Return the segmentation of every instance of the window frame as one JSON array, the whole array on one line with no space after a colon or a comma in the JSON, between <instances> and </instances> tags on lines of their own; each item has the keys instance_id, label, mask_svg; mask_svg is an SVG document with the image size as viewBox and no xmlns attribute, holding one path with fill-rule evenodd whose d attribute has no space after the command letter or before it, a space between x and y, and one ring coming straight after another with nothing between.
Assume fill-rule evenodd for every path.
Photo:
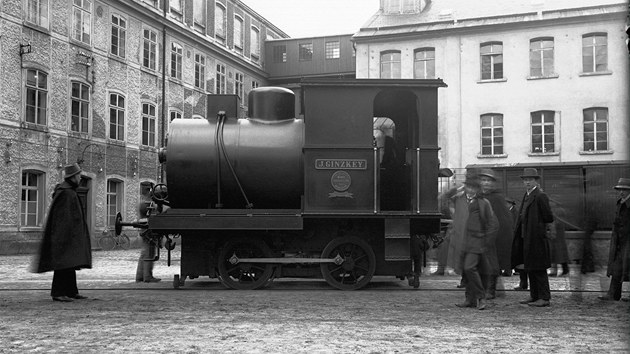
<instances>
[{"instance_id":1,"label":"window frame","mask_svg":"<svg viewBox=\"0 0 630 354\"><path fill-rule=\"evenodd\" d=\"M49 74L42 70L35 68L25 68L24 83L23 82L24 92L24 122L28 124L32 124L36 126L46 127L48 122L49 108L49 87L48 81ZM32 90L35 96L33 105L32 105L34 112L33 121L29 121L29 97ZM29 85L29 73L33 71L35 72L34 76L36 79L35 85ZM40 83L39 79L41 74L45 75L45 87L40 87ZM43 109L43 123L39 118ZM45 107L41 108L41 103L45 104ZM41 98L42 94L44 96L43 101Z\"/></svg>"},{"instance_id":2,"label":"window frame","mask_svg":"<svg viewBox=\"0 0 630 354\"><path fill-rule=\"evenodd\" d=\"M195 87L205 91L206 85L206 56L201 53L195 53L194 56L194 85Z\"/></svg>"},{"instance_id":3,"label":"window frame","mask_svg":"<svg viewBox=\"0 0 630 354\"><path fill-rule=\"evenodd\" d=\"M221 63L217 63L215 73L216 77L215 84L215 94L226 94L227 84L226 86L227 80L226 66L225 65Z\"/></svg>"},{"instance_id":4,"label":"window frame","mask_svg":"<svg viewBox=\"0 0 630 354\"><path fill-rule=\"evenodd\" d=\"M224 46L226 41L227 35L227 11L226 7L222 4L216 1L215 6L215 28L214 33L215 39L220 41ZM219 14L221 16L219 19Z\"/></svg>"},{"instance_id":5,"label":"window frame","mask_svg":"<svg viewBox=\"0 0 630 354\"><path fill-rule=\"evenodd\" d=\"M158 55L157 51L158 45L157 41L158 39L157 31L149 28L144 28L143 33L142 66L145 68L152 70L157 70L157 59ZM153 39L150 37L154 37Z\"/></svg>"},{"instance_id":6,"label":"window frame","mask_svg":"<svg viewBox=\"0 0 630 354\"><path fill-rule=\"evenodd\" d=\"M313 43L311 42L305 42L303 43L298 43L298 51L299 55L298 57L299 61L312 61L314 52L313 51Z\"/></svg>"},{"instance_id":7,"label":"window frame","mask_svg":"<svg viewBox=\"0 0 630 354\"><path fill-rule=\"evenodd\" d=\"M255 61L258 61L260 58L260 30L256 27L252 25L250 28L250 58Z\"/></svg>"},{"instance_id":8,"label":"window frame","mask_svg":"<svg viewBox=\"0 0 630 354\"><path fill-rule=\"evenodd\" d=\"M193 0L192 4L193 10L193 29L198 32L205 33L206 24L207 22L206 18L207 14L207 0ZM201 9L198 7L201 6Z\"/></svg>"},{"instance_id":9,"label":"window frame","mask_svg":"<svg viewBox=\"0 0 630 354\"><path fill-rule=\"evenodd\" d=\"M606 153L610 151L610 137L609 133L610 125L610 113L608 107L591 107L583 109L583 147L582 152L587 153ZM594 148L590 149L587 149L586 128L587 124L593 125L591 133L593 137L592 143ZM605 133L605 142L606 146L602 149L598 148L598 133ZM605 111L605 119L599 121L597 115L597 111ZM587 121L587 113L592 111L593 120ZM605 131L601 132L597 130L598 125L605 125Z\"/></svg>"},{"instance_id":10,"label":"window frame","mask_svg":"<svg viewBox=\"0 0 630 354\"><path fill-rule=\"evenodd\" d=\"M81 81L75 80L71 80L70 85L70 112L69 131L80 134L90 134L91 122L91 101L92 97L91 86ZM78 85L79 96L74 95L74 85ZM78 115L75 115L74 109L75 101L78 103ZM75 118L76 117L78 129L73 129ZM87 91L87 100L82 94ZM82 113L88 114L84 117Z\"/></svg>"},{"instance_id":11,"label":"window frame","mask_svg":"<svg viewBox=\"0 0 630 354\"><path fill-rule=\"evenodd\" d=\"M414 50L414 79L435 79L436 76L435 71L435 47L422 47ZM432 57L429 57L425 54L422 58L418 58L418 53L432 53ZM423 77L420 77L418 67L422 63L422 69ZM430 75L429 71L432 71L432 75Z\"/></svg>"},{"instance_id":12,"label":"window frame","mask_svg":"<svg viewBox=\"0 0 630 354\"><path fill-rule=\"evenodd\" d=\"M24 22L44 29L48 31L50 28L50 0L23 0L24 16ZM32 8L31 5L35 5L35 9ZM32 13L33 9L36 13ZM44 11L41 10L45 7Z\"/></svg>"},{"instance_id":13,"label":"window frame","mask_svg":"<svg viewBox=\"0 0 630 354\"><path fill-rule=\"evenodd\" d=\"M400 50L387 50L379 52L379 57L380 61L379 66L379 77L382 79L400 79L402 75L401 68L402 65L401 60L402 56ZM387 67L390 74L389 76L384 75L385 71L383 70ZM384 57L388 55L392 55L394 56L386 61Z\"/></svg>"},{"instance_id":14,"label":"window frame","mask_svg":"<svg viewBox=\"0 0 630 354\"><path fill-rule=\"evenodd\" d=\"M503 41L490 41L488 42L484 42L480 44L480 81L488 81L505 80L504 59ZM484 58L490 58L490 64L489 62L490 72L490 77L484 77L484 73L487 73L484 70ZM500 52L495 52L495 46L500 46L501 49ZM496 65L500 64L501 66L500 70L496 70ZM484 53L484 48L489 47L490 49L489 51ZM500 58L500 63L496 63L497 58ZM497 73L501 72L500 73L500 77L497 77Z\"/></svg>"},{"instance_id":15,"label":"window frame","mask_svg":"<svg viewBox=\"0 0 630 354\"><path fill-rule=\"evenodd\" d=\"M21 170L20 179L20 200L18 209L19 219L19 229L30 228L42 228L45 214L45 205L46 201L45 194L46 173L40 169L34 168L25 168ZM25 190L30 197L28 191L35 192L35 203L34 207L30 208L28 197L24 199ZM25 174L28 175L33 175L36 182L36 186L26 185L24 183ZM34 215L34 223L29 223L29 215ZM35 209L32 213L31 209Z\"/></svg>"},{"instance_id":16,"label":"window frame","mask_svg":"<svg viewBox=\"0 0 630 354\"><path fill-rule=\"evenodd\" d=\"M233 45L236 50L240 53L242 53L244 48L244 19L239 15L234 15L233 28Z\"/></svg>"},{"instance_id":17,"label":"window frame","mask_svg":"<svg viewBox=\"0 0 630 354\"><path fill-rule=\"evenodd\" d=\"M235 72L234 87L234 94L236 94L241 100L241 102L244 102L244 74L240 72Z\"/></svg>"},{"instance_id":18,"label":"window frame","mask_svg":"<svg viewBox=\"0 0 630 354\"><path fill-rule=\"evenodd\" d=\"M539 110L530 113L530 154L541 155L555 155L559 154L559 145L557 142L556 131L557 127L558 115L556 111L548 110ZM553 132L551 135L553 138L553 151L547 151L546 144L550 144L546 140L546 136L550 135L544 127L553 126ZM540 135L540 150L536 152L536 144L534 141L534 137ZM534 123L534 115L542 114L541 123ZM550 123L545 120L545 114L551 114L552 122ZM540 127L540 134L534 132L534 127Z\"/></svg>"},{"instance_id":19,"label":"window frame","mask_svg":"<svg viewBox=\"0 0 630 354\"><path fill-rule=\"evenodd\" d=\"M555 72L555 41L553 37L539 37L530 39L529 54L529 65L530 71L529 78L540 78L555 77L559 76ZM551 47L545 47L545 42L551 42ZM550 54L550 58L545 58L545 54ZM540 70L540 73L534 72L535 68ZM539 66L536 68L532 64L535 63ZM547 66L546 63L551 62Z\"/></svg>"},{"instance_id":20,"label":"window frame","mask_svg":"<svg viewBox=\"0 0 630 354\"><path fill-rule=\"evenodd\" d=\"M505 143L504 115L500 113L487 113L480 115L480 157L499 157L506 156L505 151ZM484 126L484 118L490 118L490 123L488 126ZM490 145L484 145L484 139L490 139ZM490 135L484 138L484 131L490 131ZM490 152L485 154L484 148L490 148ZM495 139L500 138L500 144L495 143ZM495 121L500 118L500 125ZM497 130L500 130L500 137L497 133ZM500 148L500 152L496 150Z\"/></svg>"},{"instance_id":21,"label":"window frame","mask_svg":"<svg viewBox=\"0 0 630 354\"><path fill-rule=\"evenodd\" d=\"M608 65L609 61L608 48L608 37L607 33L603 32L593 32L582 35L582 74L594 74L607 73L609 72ZM597 49L596 38L604 38L605 42L604 44L598 47L603 47L604 53L603 63L599 63L597 59ZM591 59L590 63L592 66L591 70L587 70L586 64L587 60L586 51L590 48ZM592 38L591 42L589 46L585 46L585 42L588 38ZM598 69L598 65L603 65L604 68Z\"/></svg>"},{"instance_id":22,"label":"window frame","mask_svg":"<svg viewBox=\"0 0 630 354\"><path fill-rule=\"evenodd\" d=\"M126 96L119 92L110 91L112 92L108 92L108 104L109 115L107 136L110 141L115 141L125 142L126 126ZM112 105L112 96L116 96L117 105ZM112 122L112 113L116 113L116 122ZM113 125L116 129L114 131L115 137L112 136L112 129ZM122 106L119 104L122 98Z\"/></svg>"},{"instance_id":23,"label":"window frame","mask_svg":"<svg viewBox=\"0 0 630 354\"><path fill-rule=\"evenodd\" d=\"M339 40L335 40L337 41L325 41L325 59L328 60L335 59L339 59L340 57L340 50L341 44ZM336 44L336 46L331 46L332 44Z\"/></svg>"},{"instance_id":24,"label":"window frame","mask_svg":"<svg viewBox=\"0 0 630 354\"><path fill-rule=\"evenodd\" d=\"M91 45L92 14L92 10L93 0L73 0L73 16L72 39L79 42L87 45ZM81 38L77 38L77 27L81 27L81 34L78 36ZM86 2L90 8L86 9L85 7ZM81 6L77 5L77 1L81 2ZM88 33L85 32L86 25L88 28ZM81 17L77 20L77 14ZM87 13L87 22L85 18ZM84 39L87 34L87 40ZM78 24L76 21L78 20Z\"/></svg>"},{"instance_id":25,"label":"window frame","mask_svg":"<svg viewBox=\"0 0 630 354\"><path fill-rule=\"evenodd\" d=\"M112 13L111 16L110 27L111 25L110 42L110 48L109 53L112 55L123 59L126 58L126 37L127 25L128 21L125 17L117 13ZM114 18L118 18L118 23L114 23ZM121 25L121 20L124 21L124 25ZM117 37L115 40L115 31Z\"/></svg>"},{"instance_id":26,"label":"window frame","mask_svg":"<svg viewBox=\"0 0 630 354\"><path fill-rule=\"evenodd\" d=\"M141 112L141 137L140 141L142 146L154 147L156 146L157 138L156 134L158 122L157 121L157 105L153 102L142 102ZM144 109L147 108L148 110Z\"/></svg>"},{"instance_id":27,"label":"window frame","mask_svg":"<svg viewBox=\"0 0 630 354\"><path fill-rule=\"evenodd\" d=\"M170 59L170 67L169 74L170 78L176 79L178 80L182 80L183 53L183 46L176 42L171 42Z\"/></svg>"},{"instance_id":28,"label":"window frame","mask_svg":"<svg viewBox=\"0 0 630 354\"><path fill-rule=\"evenodd\" d=\"M115 225L116 214L119 212L121 213L123 212L124 190L124 181L118 178L111 177L106 180L106 220L108 229L112 229ZM110 188L112 185L116 187L116 191L111 191ZM115 211L112 213L110 213L113 205L115 206ZM112 203L112 197L116 197L114 203Z\"/></svg>"}]
</instances>

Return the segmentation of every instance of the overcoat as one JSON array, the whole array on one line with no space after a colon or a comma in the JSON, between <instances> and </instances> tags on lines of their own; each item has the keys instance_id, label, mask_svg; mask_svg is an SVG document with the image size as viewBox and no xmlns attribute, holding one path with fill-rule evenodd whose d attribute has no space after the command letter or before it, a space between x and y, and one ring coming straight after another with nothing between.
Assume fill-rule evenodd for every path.
<instances>
[{"instance_id":1,"label":"overcoat","mask_svg":"<svg viewBox=\"0 0 630 354\"><path fill-rule=\"evenodd\" d=\"M525 270L545 270L551 266L550 257L550 250L549 239L547 235L547 224L552 223L554 219L547 195L537 187L528 196L525 192L521 205L520 213L515 226L514 238L512 252L512 266L524 265Z\"/></svg>"},{"instance_id":2,"label":"overcoat","mask_svg":"<svg viewBox=\"0 0 630 354\"><path fill-rule=\"evenodd\" d=\"M466 229L466 223L468 219L468 207L466 198L462 188L453 188L446 192L443 197L451 199L455 211L453 215L450 232L450 238L447 261L448 266L454 269L457 274L462 274L463 270L460 260L463 250L464 244L464 237Z\"/></svg>"},{"instance_id":3,"label":"overcoat","mask_svg":"<svg viewBox=\"0 0 630 354\"><path fill-rule=\"evenodd\" d=\"M91 243L82 204L74 186L67 180L56 186L46 222L38 259L35 270L38 273L64 269L71 269L92 268Z\"/></svg>"},{"instance_id":4,"label":"overcoat","mask_svg":"<svg viewBox=\"0 0 630 354\"><path fill-rule=\"evenodd\" d=\"M630 243L628 239L630 238L630 198L623 203L619 199L617 202L616 213L614 221L610 244L607 272L607 276L620 276L623 281L629 281L630 269Z\"/></svg>"},{"instance_id":5,"label":"overcoat","mask_svg":"<svg viewBox=\"0 0 630 354\"><path fill-rule=\"evenodd\" d=\"M497 190L491 190L481 195L489 201L493 211L497 218L498 219L499 227L496 238L494 241L494 253L496 256L498 264L493 264L492 253L489 258L491 266L493 268L498 265L499 269L492 269L492 271L498 273L501 269L505 270L512 269L511 264L511 259L512 245L514 232L512 215L508 209L506 203L505 198L502 193Z\"/></svg>"}]
</instances>

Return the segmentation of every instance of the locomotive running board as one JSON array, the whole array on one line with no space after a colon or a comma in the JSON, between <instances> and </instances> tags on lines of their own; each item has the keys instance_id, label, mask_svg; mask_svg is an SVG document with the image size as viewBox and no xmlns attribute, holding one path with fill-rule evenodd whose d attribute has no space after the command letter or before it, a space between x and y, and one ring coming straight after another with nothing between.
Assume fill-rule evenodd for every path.
<instances>
[{"instance_id":1,"label":"locomotive running board","mask_svg":"<svg viewBox=\"0 0 630 354\"><path fill-rule=\"evenodd\" d=\"M297 257L267 258L239 258L234 254L229 260L230 264L247 263L270 263L283 264L306 263L334 263L337 265L341 265L345 260L339 254L334 258L301 258Z\"/></svg>"}]
</instances>

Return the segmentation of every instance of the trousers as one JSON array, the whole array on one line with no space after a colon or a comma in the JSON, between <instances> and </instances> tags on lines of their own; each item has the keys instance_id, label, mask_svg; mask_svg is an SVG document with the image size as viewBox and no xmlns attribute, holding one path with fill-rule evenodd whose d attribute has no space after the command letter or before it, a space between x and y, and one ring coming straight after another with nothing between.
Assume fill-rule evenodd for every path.
<instances>
[{"instance_id":1,"label":"trousers","mask_svg":"<svg viewBox=\"0 0 630 354\"><path fill-rule=\"evenodd\" d=\"M68 268L70 269L55 270L54 272L51 291L51 297L57 297L64 296L73 297L78 294L78 290L76 280L76 272L74 268Z\"/></svg>"}]
</instances>

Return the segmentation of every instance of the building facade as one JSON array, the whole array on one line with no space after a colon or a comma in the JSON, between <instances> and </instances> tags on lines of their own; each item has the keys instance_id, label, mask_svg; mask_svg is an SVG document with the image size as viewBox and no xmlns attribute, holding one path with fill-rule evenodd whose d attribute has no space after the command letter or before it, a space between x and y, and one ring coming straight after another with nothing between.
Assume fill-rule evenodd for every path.
<instances>
[{"instance_id":1,"label":"building facade","mask_svg":"<svg viewBox=\"0 0 630 354\"><path fill-rule=\"evenodd\" d=\"M171 119L203 118L208 114L205 97L209 94L235 94L241 102L242 112L246 112L247 93L253 88L266 84L264 41L269 38L286 38L286 34L238 0L131 0L109 1L75 0L54 1L42 0L5 0L0 5L0 137L2 151L0 170L0 253L30 252L40 238L54 186L61 180L64 165L79 162L85 174L81 190L93 239L113 226L115 214L120 211L128 221L137 218L138 204L151 184L163 182L164 177L158 162L158 148L164 145Z\"/></svg>"}]
</instances>

